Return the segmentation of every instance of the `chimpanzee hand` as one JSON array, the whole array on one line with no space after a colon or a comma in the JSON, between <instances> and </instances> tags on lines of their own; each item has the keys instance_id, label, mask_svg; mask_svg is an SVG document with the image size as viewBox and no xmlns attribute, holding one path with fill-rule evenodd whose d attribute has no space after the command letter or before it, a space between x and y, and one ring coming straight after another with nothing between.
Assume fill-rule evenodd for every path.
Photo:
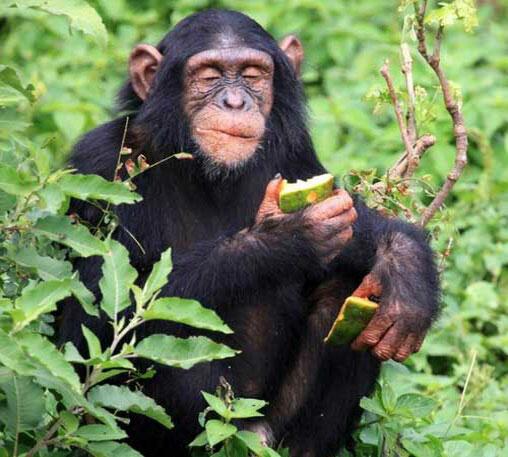
<instances>
[{"instance_id":1,"label":"chimpanzee hand","mask_svg":"<svg viewBox=\"0 0 508 457\"><path fill-rule=\"evenodd\" d=\"M432 321L432 315L425 303L425 292L418 284L421 280L415 267L418 257L417 244L411 245L411 241L399 234L399 247L395 241L390 244L390 255L385 252L377 253L380 257L372 272L366 276L358 288L352 294L366 299L372 296L381 297L380 307L368 325L350 346L356 350L370 349L375 356L381 360L393 359L401 362L420 349L427 331Z\"/></svg>"},{"instance_id":2,"label":"chimpanzee hand","mask_svg":"<svg viewBox=\"0 0 508 457\"><path fill-rule=\"evenodd\" d=\"M352 225L355 221L357 216L353 204L353 200L345 190L339 189L335 190L332 196L321 202L317 203L298 212L290 214L283 213L279 207L279 194L283 180L280 176L269 182L266 189L264 198L261 204L256 217L256 225L261 226L266 220L290 227L296 225L312 245L323 265L327 265L330 261L338 255L344 246L351 238L353 234Z\"/></svg>"}]
</instances>

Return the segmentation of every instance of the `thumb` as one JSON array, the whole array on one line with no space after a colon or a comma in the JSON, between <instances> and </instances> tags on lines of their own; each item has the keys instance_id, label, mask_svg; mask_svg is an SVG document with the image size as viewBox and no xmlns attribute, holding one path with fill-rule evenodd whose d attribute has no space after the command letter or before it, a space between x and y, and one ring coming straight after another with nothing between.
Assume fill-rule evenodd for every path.
<instances>
[{"instance_id":1,"label":"thumb","mask_svg":"<svg viewBox=\"0 0 508 457\"><path fill-rule=\"evenodd\" d=\"M256 222L260 222L269 215L280 213L279 202L279 196L283 180L280 174L277 174L274 179L269 182L266 188L264 197L260 205L256 218Z\"/></svg>"},{"instance_id":2,"label":"thumb","mask_svg":"<svg viewBox=\"0 0 508 457\"><path fill-rule=\"evenodd\" d=\"M371 296L380 297L382 293L382 287L380 281L372 274L367 274L359 286L351 295L362 298L367 298L367 299Z\"/></svg>"}]
</instances>

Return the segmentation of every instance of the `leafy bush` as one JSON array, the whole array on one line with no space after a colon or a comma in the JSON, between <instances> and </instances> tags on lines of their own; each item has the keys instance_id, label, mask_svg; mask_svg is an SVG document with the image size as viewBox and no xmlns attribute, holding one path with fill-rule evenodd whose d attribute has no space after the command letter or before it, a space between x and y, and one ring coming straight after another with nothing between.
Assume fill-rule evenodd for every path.
<instances>
[{"instance_id":1,"label":"leafy bush","mask_svg":"<svg viewBox=\"0 0 508 457\"><path fill-rule=\"evenodd\" d=\"M62 168L71 144L79 135L110 117L114 94L125 77L125 61L134 42L157 42L172 24L197 9L215 6L239 9L254 17L278 37L296 31L306 44L307 62L303 76L309 98L313 137L322 161L335 175L346 176L351 169L381 175L401 150L399 134L390 109L382 101L384 90L377 71L385 57L397 62L401 23L394 5L372 0L301 0L267 3L261 0L116 0L70 1L8 0L0 8L0 134L0 455L69 455L71 446L99 456L138 454L120 441L126 436L118 424L124 410L144 414L170 427L170 416L140 392L101 383L116 372L133 371L131 357L138 356L184 368L190 365L181 356L180 345L192 345L203 360L234 355L234 351L209 340L176 342L168 336L155 336L141 342L131 341L129 331L149 318L170 319L222 332L229 330L214 314L191 302L201 312L199 320L187 320L181 299L157 299L157 292L169 271L168 252L154 269L152 286L141 290L134 285L135 275L124 248L108 238L116 223L112 216L105 230L87 227L64 216L70 197L114 204L135 202L138 196L121 183L108 183L98 178L73 175ZM444 66L462 99L471 144L469 168L455 188L446 209L432 226L436 248L442 255L445 306L441 317L420 352L403 365L387 363L374 396L361 402L366 412L355 434L355 455L474 456L504 456L508 450L507 296L508 286L508 123L506 117L508 94L506 0L484 0L479 11L479 28L471 35L456 27L447 29L443 54ZM420 122L439 142L423 159L417 179L435 186L443 179L453 160L453 133L430 71L419 61L415 61L414 78L421 87ZM102 310L114 324L115 338L113 347L101 348L91 332L83 328L91 355L87 358L69 344L60 352L52 342L52 313L58 300L73 294L91 315ZM101 287L106 297L98 307L69 264L69 257L99 255L105 259ZM260 452L243 440L235 429L218 449ZM127 291L132 289L137 301L136 315L127 320L117 314L126 306ZM211 405L220 418L202 418L203 427L225 429L229 419ZM81 384L73 366L84 365L89 376ZM116 285L115 276L121 278L123 295L114 297L109 293ZM216 444L212 434L202 435L199 444ZM83 423L85 413L98 419L92 426ZM450 7L445 5L435 20L446 18ZM460 0L452 4L467 7L473 2ZM60 454L43 449L64 446Z\"/></svg>"}]
</instances>

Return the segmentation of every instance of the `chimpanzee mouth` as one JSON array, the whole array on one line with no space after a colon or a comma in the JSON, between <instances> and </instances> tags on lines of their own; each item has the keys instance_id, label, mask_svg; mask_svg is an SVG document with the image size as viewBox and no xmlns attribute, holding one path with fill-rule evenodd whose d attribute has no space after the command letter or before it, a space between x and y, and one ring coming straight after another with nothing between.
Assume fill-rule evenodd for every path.
<instances>
[{"instance_id":1,"label":"chimpanzee mouth","mask_svg":"<svg viewBox=\"0 0 508 457\"><path fill-rule=\"evenodd\" d=\"M237 130L213 129L198 128L196 128L196 132L200 134L219 134L228 136L234 138L249 140L254 140L258 141L259 137L255 135L251 135L244 133L240 132Z\"/></svg>"}]
</instances>

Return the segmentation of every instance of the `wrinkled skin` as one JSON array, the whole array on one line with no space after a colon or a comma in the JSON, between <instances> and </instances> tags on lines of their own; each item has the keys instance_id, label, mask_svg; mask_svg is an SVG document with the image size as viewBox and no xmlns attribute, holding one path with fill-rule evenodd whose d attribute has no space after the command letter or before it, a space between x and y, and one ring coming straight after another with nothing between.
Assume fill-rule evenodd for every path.
<instances>
[{"instance_id":1,"label":"wrinkled skin","mask_svg":"<svg viewBox=\"0 0 508 457\"><path fill-rule=\"evenodd\" d=\"M263 138L267 119L273 104L273 61L269 55L259 50L237 46L225 39L219 48L204 51L193 56L186 63L184 72L185 90L184 98L186 114L191 121L191 133L201 151L212 164L229 168L234 168L248 162L255 154ZM371 349L374 355L381 360L393 359L403 361L420 348L427 329L409 326L411 319L418 319L418 314L411 310L411 306L394 295L383 298L381 307L369 325L353 343L352 348L356 350ZM326 264L333 260L353 234L352 225L357 217L352 200L344 190L337 190L332 197L305 210L303 219L308 227L308 235ZM141 99L147 97L157 68L163 58L156 49L147 45L139 45L132 51L130 62L130 72L134 87ZM256 220L260 223L266 216L276 220L289 219L292 215L284 215L278 206L278 196L282 177L269 183ZM300 68L303 52L300 42L294 37L287 37L281 44L296 69ZM381 282L374 272L367 276L354 295L365 297L373 295L381 296Z\"/></svg>"},{"instance_id":2,"label":"wrinkled skin","mask_svg":"<svg viewBox=\"0 0 508 457\"><path fill-rule=\"evenodd\" d=\"M273 62L269 56L263 52L247 48L222 49L204 51L192 57L187 63L185 71L186 78L185 103L187 116L192 120L192 134L200 149L214 162L230 167L246 162L253 156L264 134L266 120L272 105Z\"/></svg>"}]
</instances>

